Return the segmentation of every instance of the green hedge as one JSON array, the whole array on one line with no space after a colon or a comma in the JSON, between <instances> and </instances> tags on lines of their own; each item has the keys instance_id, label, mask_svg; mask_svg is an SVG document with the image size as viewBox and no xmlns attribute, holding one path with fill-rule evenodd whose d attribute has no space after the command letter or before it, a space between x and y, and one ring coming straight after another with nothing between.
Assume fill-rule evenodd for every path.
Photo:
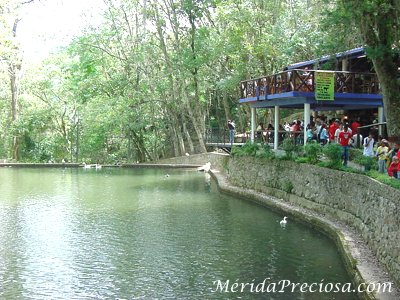
<instances>
[{"instance_id":1,"label":"green hedge","mask_svg":"<svg viewBox=\"0 0 400 300\"><path fill-rule=\"evenodd\" d=\"M365 157L360 149L350 149L350 159L356 163L365 167L365 171L361 171L348 167L342 166L342 147L337 144L330 144L323 146L312 142L307 144L303 147L295 146L292 140L288 139L283 142L282 147L285 152L283 159L292 160L301 163L306 163L315 164L321 167L330 168L353 173L364 174L382 183L397 189L400 189L400 180L394 178L376 171L377 167L377 162L375 157ZM254 143L248 142L241 147L233 147L231 153L232 156L250 156L270 160L276 158L275 154L268 145L261 145ZM319 160L321 153L328 159L324 161Z\"/></svg>"}]
</instances>

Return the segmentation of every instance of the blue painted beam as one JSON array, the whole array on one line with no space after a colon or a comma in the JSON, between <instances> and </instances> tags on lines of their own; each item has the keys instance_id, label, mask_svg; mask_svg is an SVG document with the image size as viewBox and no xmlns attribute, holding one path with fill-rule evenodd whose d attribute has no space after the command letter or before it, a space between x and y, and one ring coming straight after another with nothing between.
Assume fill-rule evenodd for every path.
<instances>
[{"instance_id":1,"label":"blue painted beam","mask_svg":"<svg viewBox=\"0 0 400 300\"><path fill-rule=\"evenodd\" d=\"M255 108L268 108L276 106L291 108L302 108L305 103L311 104L312 108L329 106L338 109L348 109L348 107L352 107L352 108L360 106L360 108L368 107L375 108L383 106L383 98L381 94L367 94L345 93L335 93L334 97L334 101L316 101L314 92L305 92L291 91L291 92L255 97L240 99L239 102L248 104Z\"/></svg>"}]
</instances>

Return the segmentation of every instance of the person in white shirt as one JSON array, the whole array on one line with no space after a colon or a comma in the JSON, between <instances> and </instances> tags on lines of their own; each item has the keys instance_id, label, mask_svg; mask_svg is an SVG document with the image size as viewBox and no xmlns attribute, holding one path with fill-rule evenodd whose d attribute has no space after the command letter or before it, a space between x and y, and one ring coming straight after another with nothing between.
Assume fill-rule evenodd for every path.
<instances>
[{"instance_id":1,"label":"person in white shirt","mask_svg":"<svg viewBox=\"0 0 400 300\"><path fill-rule=\"evenodd\" d=\"M343 123L340 123L340 125L338 129L337 128L334 135L334 139L336 143L340 143L338 141L339 134L342 130L343 132Z\"/></svg>"},{"instance_id":2,"label":"person in white shirt","mask_svg":"<svg viewBox=\"0 0 400 300\"><path fill-rule=\"evenodd\" d=\"M350 140L350 146L356 148L361 148L361 147L363 144L363 137L359 132L359 130L356 131L358 132L354 134Z\"/></svg>"},{"instance_id":3,"label":"person in white shirt","mask_svg":"<svg viewBox=\"0 0 400 300\"><path fill-rule=\"evenodd\" d=\"M364 150L363 151L363 155L366 156L373 157L374 155L374 149L373 151L374 143L374 139L372 133L371 134L370 132L368 136L364 138L363 143Z\"/></svg>"}]
</instances>

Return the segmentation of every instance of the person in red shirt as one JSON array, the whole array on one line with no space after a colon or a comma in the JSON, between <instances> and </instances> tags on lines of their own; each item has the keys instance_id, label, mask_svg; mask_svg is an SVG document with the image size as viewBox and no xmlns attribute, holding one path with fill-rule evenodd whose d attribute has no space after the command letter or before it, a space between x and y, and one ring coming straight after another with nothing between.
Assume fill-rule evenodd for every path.
<instances>
[{"instance_id":1,"label":"person in red shirt","mask_svg":"<svg viewBox=\"0 0 400 300\"><path fill-rule=\"evenodd\" d=\"M399 178L399 160L398 156L394 156L392 161L388 169L388 175L395 178Z\"/></svg>"},{"instance_id":2,"label":"person in red shirt","mask_svg":"<svg viewBox=\"0 0 400 300\"><path fill-rule=\"evenodd\" d=\"M357 131L358 127L360 127L360 123L355 120L355 121L352 122L351 127L352 132L354 135Z\"/></svg>"},{"instance_id":3,"label":"person in red shirt","mask_svg":"<svg viewBox=\"0 0 400 300\"><path fill-rule=\"evenodd\" d=\"M336 119L329 127L329 141L332 142L330 143L335 142L335 134L336 130L340 127L340 123L339 119Z\"/></svg>"},{"instance_id":4,"label":"person in red shirt","mask_svg":"<svg viewBox=\"0 0 400 300\"><path fill-rule=\"evenodd\" d=\"M346 166L349 159L349 142L352 135L348 130L348 125L346 124L344 125L344 129L343 131L339 133L338 140L343 149L343 155L342 155L344 160L343 165Z\"/></svg>"}]
</instances>

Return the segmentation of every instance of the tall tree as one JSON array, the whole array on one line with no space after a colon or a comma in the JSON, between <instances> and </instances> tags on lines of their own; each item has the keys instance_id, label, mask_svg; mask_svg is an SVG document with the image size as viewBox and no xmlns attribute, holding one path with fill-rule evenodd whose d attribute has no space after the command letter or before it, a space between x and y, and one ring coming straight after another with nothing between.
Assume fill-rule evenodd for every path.
<instances>
[{"instance_id":1,"label":"tall tree","mask_svg":"<svg viewBox=\"0 0 400 300\"><path fill-rule=\"evenodd\" d=\"M367 48L367 53L372 61L379 80L380 86L382 90L385 116L386 116L389 139L393 141L400 141L400 83L398 80L398 68L400 53L400 2L397 0L340 0L336 9L335 20L339 15L340 20L358 29L359 33L364 44Z\"/></svg>"},{"instance_id":2,"label":"tall tree","mask_svg":"<svg viewBox=\"0 0 400 300\"><path fill-rule=\"evenodd\" d=\"M2 38L2 41L0 51L0 60L8 65L7 66L10 84L11 112L11 124L13 125L18 122L19 112L20 79L21 76L22 60L23 57L21 48L17 38L17 33L18 25L21 20L19 16L21 6L34 2L34 0L18 1L2 0L0 3L0 22L2 26L0 34ZM19 156L19 143L20 143L18 134L15 132L12 139L12 155L13 159L18 160Z\"/></svg>"}]
</instances>

